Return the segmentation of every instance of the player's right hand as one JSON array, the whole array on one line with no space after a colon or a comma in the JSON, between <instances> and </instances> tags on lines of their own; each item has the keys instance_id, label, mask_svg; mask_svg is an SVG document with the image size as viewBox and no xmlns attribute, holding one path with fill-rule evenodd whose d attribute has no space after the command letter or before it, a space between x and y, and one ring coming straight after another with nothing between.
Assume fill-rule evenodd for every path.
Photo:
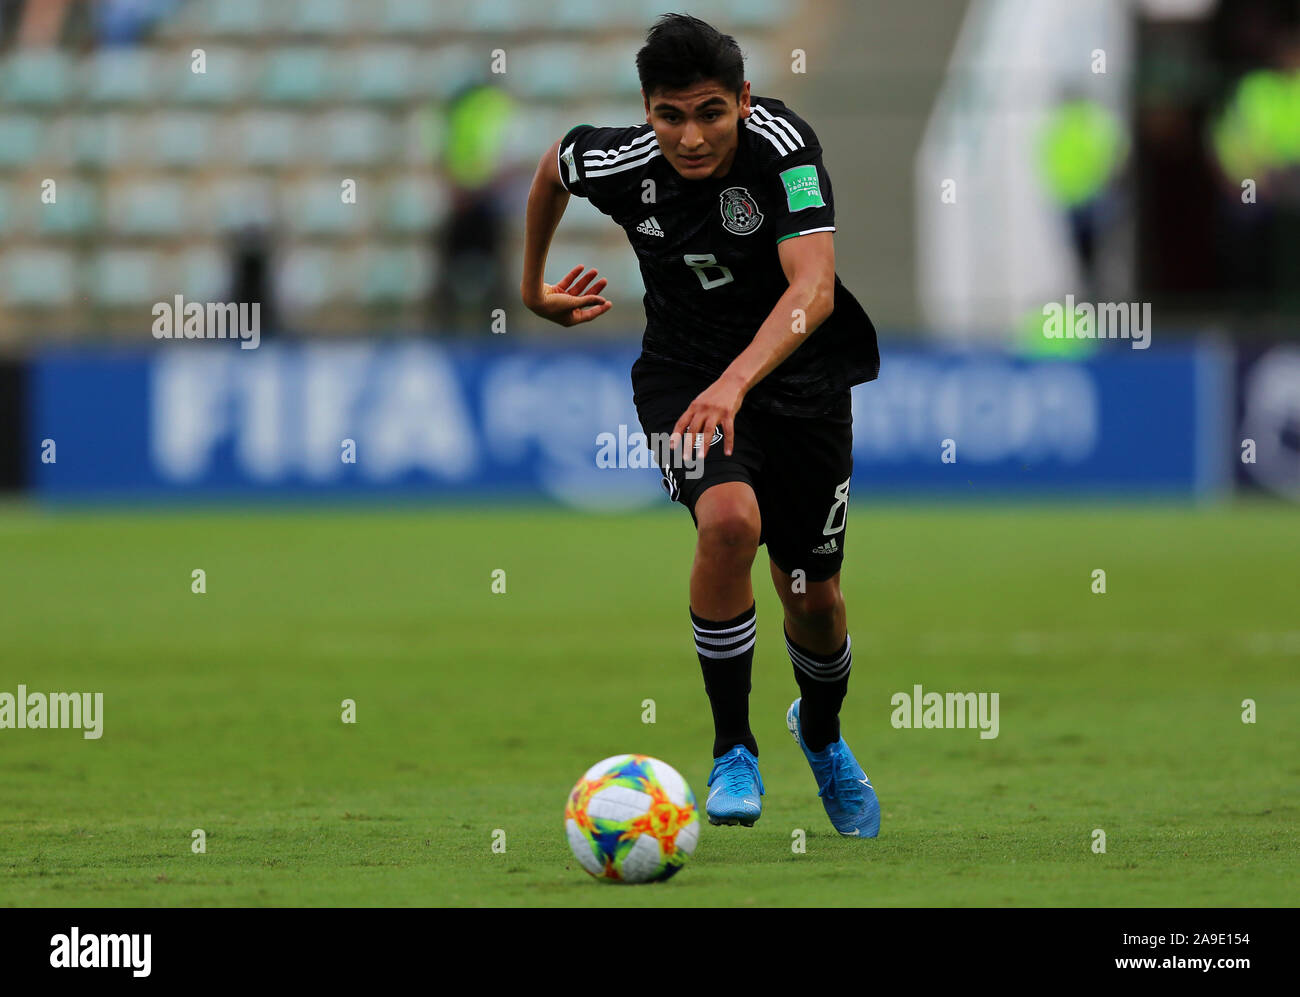
<instances>
[{"instance_id":1,"label":"player's right hand","mask_svg":"<svg viewBox=\"0 0 1300 997\"><path fill-rule=\"evenodd\" d=\"M525 303L535 314L566 327L590 321L609 310L613 303L599 294L608 284L603 277L587 290L599 272L594 269L584 273L586 266L580 265L575 267L555 285L542 284L541 294L532 300L525 299Z\"/></svg>"}]
</instances>

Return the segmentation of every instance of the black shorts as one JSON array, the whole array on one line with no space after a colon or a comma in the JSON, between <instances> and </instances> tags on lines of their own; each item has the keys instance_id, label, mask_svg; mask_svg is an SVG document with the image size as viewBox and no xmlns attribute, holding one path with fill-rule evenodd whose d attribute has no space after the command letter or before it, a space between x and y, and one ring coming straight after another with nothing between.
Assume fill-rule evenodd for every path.
<instances>
[{"instance_id":1,"label":"black shorts","mask_svg":"<svg viewBox=\"0 0 1300 997\"><path fill-rule=\"evenodd\" d=\"M707 458L691 468L661 451L677 422L695 398L713 382L706 373L700 375L639 359L632 369L634 404L663 476L662 483L671 500L685 504L698 527L694 507L700 495L711 485L738 480L750 485L756 496L761 519L760 545L765 544L773 563L788 575L801 568L807 581L825 581L840 571L844 552L852 461L852 410L850 390L846 389L827 415L811 418L775 415L743 405L735 418L733 453L726 456L717 427Z\"/></svg>"}]
</instances>

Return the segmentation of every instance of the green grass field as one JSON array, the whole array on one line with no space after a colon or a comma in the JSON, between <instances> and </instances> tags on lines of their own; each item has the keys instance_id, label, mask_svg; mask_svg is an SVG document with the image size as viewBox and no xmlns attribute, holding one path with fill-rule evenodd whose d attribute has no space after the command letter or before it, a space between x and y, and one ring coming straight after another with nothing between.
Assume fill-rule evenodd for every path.
<instances>
[{"instance_id":1,"label":"green grass field","mask_svg":"<svg viewBox=\"0 0 1300 997\"><path fill-rule=\"evenodd\" d=\"M0 510L0 691L103 691L105 720L99 741L72 730L0 730L0 904L21 906L292 905L1188 905L1293 905L1297 896L1300 732L1300 535L1296 510L1267 504L1201 509L1156 506L901 508L856 502L851 514L843 582L856 655L842 729L879 791L884 817L879 840L843 840L830 829L805 762L783 726L784 711L796 692L763 550L754 568L759 624L752 708L767 793L763 818L753 829L704 827L696 855L669 884L616 887L591 881L571 857L562 830L563 802L573 782L596 759L627 750L660 756L682 770L702 802L712 734L686 609L693 531L683 509L600 517L545 510L230 510L214 513ZM1000 737L982 741L975 730L894 730L889 697L919 684L926 690L999 692ZM1107 594L1091 593L1092 569L1107 571ZM342 700L356 700L357 724L340 722ZM191 593L192 569L205 570L207 594ZM207 854L191 853L193 829L206 831ZM642 700L655 699L657 723L642 724ZM1245 698L1257 702L1258 723L1241 722ZM806 830L807 854L792 853L793 830ZM490 591L496 568L506 571L506 594ZM1105 855L1090 849L1096 828L1107 834ZM506 831L506 852L491 850L496 828Z\"/></svg>"}]
</instances>

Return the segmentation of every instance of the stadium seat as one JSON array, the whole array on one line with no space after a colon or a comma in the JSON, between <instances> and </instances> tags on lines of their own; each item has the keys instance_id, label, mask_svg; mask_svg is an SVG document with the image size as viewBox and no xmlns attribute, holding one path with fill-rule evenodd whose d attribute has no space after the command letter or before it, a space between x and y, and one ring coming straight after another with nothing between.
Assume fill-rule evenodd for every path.
<instances>
[{"instance_id":1,"label":"stadium seat","mask_svg":"<svg viewBox=\"0 0 1300 997\"><path fill-rule=\"evenodd\" d=\"M73 254L65 251L45 248L10 249L0 260L0 288L7 303L16 305L55 306L71 302L76 294L76 266Z\"/></svg>"},{"instance_id":2,"label":"stadium seat","mask_svg":"<svg viewBox=\"0 0 1300 997\"><path fill-rule=\"evenodd\" d=\"M208 214L200 223L210 230L225 234L231 233L253 224L271 224L277 221L275 192L273 182L265 177L246 175L227 175L201 188L197 193L197 200L207 208Z\"/></svg>"},{"instance_id":3,"label":"stadium seat","mask_svg":"<svg viewBox=\"0 0 1300 997\"><path fill-rule=\"evenodd\" d=\"M779 90L774 91L773 86L779 87L780 81L785 79L789 71L788 51L783 53L768 45L756 44L746 50L745 76L751 81L753 95L781 97Z\"/></svg>"},{"instance_id":4,"label":"stadium seat","mask_svg":"<svg viewBox=\"0 0 1300 997\"><path fill-rule=\"evenodd\" d=\"M416 68L415 85L420 94L443 99L450 97L467 83L474 81L482 81L486 76L485 55L465 43L440 46L427 55L422 55ZM507 69L511 64L507 60Z\"/></svg>"},{"instance_id":5,"label":"stadium seat","mask_svg":"<svg viewBox=\"0 0 1300 997\"><path fill-rule=\"evenodd\" d=\"M97 303L111 307L117 307L161 300L174 292L174 285L166 272L166 258L158 252L144 249L107 249L94 256L87 264L86 282L91 295Z\"/></svg>"},{"instance_id":6,"label":"stadium seat","mask_svg":"<svg viewBox=\"0 0 1300 997\"><path fill-rule=\"evenodd\" d=\"M590 54L587 46L574 42L546 42L510 50L507 74L503 78L503 83L516 95L529 98L556 100L583 95Z\"/></svg>"},{"instance_id":7,"label":"stadium seat","mask_svg":"<svg viewBox=\"0 0 1300 997\"><path fill-rule=\"evenodd\" d=\"M200 26L202 15L198 4L192 0L181 0L176 9L168 15L160 19L154 26L152 33L155 38L167 42L183 39L189 40L202 33Z\"/></svg>"},{"instance_id":8,"label":"stadium seat","mask_svg":"<svg viewBox=\"0 0 1300 997\"><path fill-rule=\"evenodd\" d=\"M303 157L305 150L300 139L300 130L305 124L299 115L283 112L258 110L246 113L238 120L239 152L241 162L254 165L268 165L285 164Z\"/></svg>"},{"instance_id":9,"label":"stadium seat","mask_svg":"<svg viewBox=\"0 0 1300 997\"><path fill-rule=\"evenodd\" d=\"M41 148L41 129L39 119L33 116L21 115L5 115L0 118L0 166L15 167L24 167L36 158Z\"/></svg>"},{"instance_id":10,"label":"stadium seat","mask_svg":"<svg viewBox=\"0 0 1300 997\"><path fill-rule=\"evenodd\" d=\"M175 272L176 292L181 294L188 300L225 300L231 289L231 255L212 245L204 245L187 249L177 255Z\"/></svg>"},{"instance_id":11,"label":"stadium seat","mask_svg":"<svg viewBox=\"0 0 1300 997\"><path fill-rule=\"evenodd\" d=\"M152 51L133 48L112 48L99 51L81 62L81 92L92 101L98 103L140 103L156 99L158 91Z\"/></svg>"},{"instance_id":12,"label":"stadium seat","mask_svg":"<svg viewBox=\"0 0 1300 997\"><path fill-rule=\"evenodd\" d=\"M409 46L387 45L377 45L364 48L354 54L353 86L355 98L368 101L388 101L407 100L418 94L415 50Z\"/></svg>"},{"instance_id":13,"label":"stadium seat","mask_svg":"<svg viewBox=\"0 0 1300 997\"><path fill-rule=\"evenodd\" d=\"M645 0L641 3L630 1L625 3L601 5L594 18L579 22L579 27L588 30L610 28L633 32L640 43L649 27L657 17L673 7L662 0ZM573 19L581 16L582 9L590 6L589 0L572 0L574 9L570 10L571 0L563 0L560 6L562 23L573 24ZM700 4L696 3L691 6L696 9Z\"/></svg>"},{"instance_id":14,"label":"stadium seat","mask_svg":"<svg viewBox=\"0 0 1300 997\"><path fill-rule=\"evenodd\" d=\"M329 49L321 47L290 47L276 50L270 54L263 68L260 84L261 99L273 102L310 102L331 96L336 92L343 97L351 94L346 82L338 77L340 61Z\"/></svg>"},{"instance_id":15,"label":"stadium seat","mask_svg":"<svg viewBox=\"0 0 1300 997\"><path fill-rule=\"evenodd\" d=\"M349 269L334 250L311 246L295 246L285 253L282 267L277 271L277 297L290 310L315 308L337 300L353 297L354 271Z\"/></svg>"},{"instance_id":16,"label":"stadium seat","mask_svg":"<svg viewBox=\"0 0 1300 997\"><path fill-rule=\"evenodd\" d=\"M7 104L54 105L69 96L72 86L73 67L66 54L54 49L15 50L3 63L3 70L0 74L0 90Z\"/></svg>"},{"instance_id":17,"label":"stadium seat","mask_svg":"<svg viewBox=\"0 0 1300 997\"><path fill-rule=\"evenodd\" d=\"M280 0L281 4L290 10L283 23L284 28L292 33L308 35L345 36L352 33L354 12L348 0Z\"/></svg>"},{"instance_id":18,"label":"stadium seat","mask_svg":"<svg viewBox=\"0 0 1300 997\"><path fill-rule=\"evenodd\" d=\"M49 110L43 117L43 128L40 140L39 160L43 171L47 176L59 176L58 171L72 167L76 161L76 126L84 120L81 116L69 114L60 108Z\"/></svg>"},{"instance_id":19,"label":"stadium seat","mask_svg":"<svg viewBox=\"0 0 1300 997\"><path fill-rule=\"evenodd\" d=\"M111 231L124 235L172 236L182 231L187 224L188 204L185 195L187 188L181 182L160 177L151 177L108 188L105 194L105 208Z\"/></svg>"},{"instance_id":20,"label":"stadium seat","mask_svg":"<svg viewBox=\"0 0 1300 997\"><path fill-rule=\"evenodd\" d=\"M377 22L378 29L386 34L408 36L434 32L438 28L458 23L464 7L463 0L448 0L438 3L430 3L425 0L386 0Z\"/></svg>"},{"instance_id":21,"label":"stadium seat","mask_svg":"<svg viewBox=\"0 0 1300 997\"><path fill-rule=\"evenodd\" d=\"M584 62L584 89L611 96L626 96L639 99L640 82L635 63L636 47L619 45L606 48L589 56Z\"/></svg>"},{"instance_id":22,"label":"stadium seat","mask_svg":"<svg viewBox=\"0 0 1300 997\"><path fill-rule=\"evenodd\" d=\"M110 168L123 162L133 150L131 146L131 116L115 112L66 116L53 131L57 135L65 136L65 141L71 146L69 154L72 162L77 165L101 168ZM0 136L0 151L6 145Z\"/></svg>"},{"instance_id":23,"label":"stadium seat","mask_svg":"<svg viewBox=\"0 0 1300 997\"><path fill-rule=\"evenodd\" d=\"M535 166L540 154L574 125L590 120L582 117L575 117L567 111L560 112L564 117L557 117L550 105L532 104L517 107L502 147L502 156L509 161Z\"/></svg>"},{"instance_id":24,"label":"stadium seat","mask_svg":"<svg viewBox=\"0 0 1300 997\"><path fill-rule=\"evenodd\" d=\"M311 129L316 154L321 161L346 166L352 166L382 161L387 158L391 140L388 119L380 113L366 110L332 111L321 120L313 121Z\"/></svg>"},{"instance_id":25,"label":"stadium seat","mask_svg":"<svg viewBox=\"0 0 1300 997\"><path fill-rule=\"evenodd\" d=\"M448 209L447 192L441 184L425 173L413 173L392 179L384 188L381 221L388 232L416 235L431 233L435 227L440 224Z\"/></svg>"},{"instance_id":26,"label":"stadium seat","mask_svg":"<svg viewBox=\"0 0 1300 997\"><path fill-rule=\"evenodd\" d=\"M639 11L635 3L610 4L597 0L557 0L553 8L548 11L547 23L568 34L588 35L620 27L635 30L641 37L655 19L673 6L662 2L655 4L653 12L646 14Z\"/></svg>"},{"instance_id":27,"label":"stadium seat","mask_svg":"<svg viewBox=\"0 0 1300 997\"><path fill-rule=\"evenodd\" d=\"M194 113L175 112L155 115L150 122L151 140L148 144L151 157L154 162L172 166L192 166L210 161L217 125L214 116Z\"/></svg>"},{"instance_id":28,"label":"stadium seat","mask_svg":"<svg viewBox=\"0 0 1300 997\"><path fill-rule=\"evenodd\" d=\"M379 197L379 189L365 178L352 177L358 181L358 195L356 204L345 204L341 199L341 179L332 176L315 178L305 182L300 179L287 180L281 185L280 196L284 222L293 234L322 235L356 233L364 230L374 210L373 206Z\"/></svg>"},{"instance_id":29,"label":"stadium seat","mask_svg":"<svg viewBox=\"0 0 1300 997\"><path fill-rule=\"evenodd\" d=\"M224 46L207 46L205 50L206 73L192 72L189 50L185 52L184 57L168 64L162 74L162 87L169 100L176 100L189 103L209 103L214 104L231 103L241 98L250 88L250 80L253 76L252 58L240 49Z\"/></svg>"},{"instance_id":30,"label":"stadium seat","mask_svg":"<svg viewBox=\"0 0 1300 997\"><path fill-rule=\"evenodd\" d=\"M429 294L431 269L431 250L422 245L390 245L370 248L362 252L358 267L363 276L359 297L363 304L397 303L417 301Z\"/></svg>"},{"instance_id":31,"label":"stadium seat","mask_svg":"<svg viewBox=\"0 0 1300 997\"><path fill-rule=\"evenodd\" d=\"M276 4L266 3L261 0L197 0L196 29L207 37L220 37L225 36L249 38L266 35L272 26L271 20L276 14Z\"/></svg>"},{"instance_id":32,"label":"stadium seat","mask_svg":"<svg viewBox=\"0 0 1300 997\"><path fill-rule=\"evenodd\" d=\"M84 176L71 175L58 178L57 197L54 204L38 204L34 213L36 231L42 234L67 235L77 235L94 231L100 223L100 192L98 183Z\"/></svg>"},{"instance_id":33,"label":"stadium seat","mask_svg":"<svg viewBox=\"0 0 1300 997\"><path fill-rule=\"evenodd\" d=\"M727 24L737 29L774 28L780 24L788 8L776 0L724 0L716 17L718 22Z\"/></svg>"},{"instance_id":34,"label":"stadium seat","mask_svg":"<svg viewBox=\"0 0 1300 997\"><path fill-rule=\"evenodd\" d=\"M466 9L462 23L465 29L475 32L494 35L510 31L517 26L522 14L521 5L514 0L476 0ZM489 39L484 40L490 43L485 46L489 50L494 47L507 47L491 44Z\"/></svg>"},{"instance_id":35,"label":"stadium seat","mask_svg":"<svg viewBox=\"0 0 1300 997\"><path fill-rule=\"evenodd\" d=\"M403 164L431 164L439 158L443 146L444 134L444 122L438 108L432 104L425 104L408 111L394 132L394 146L392 151L395 158Z\"/></svg>"}]
</instances>

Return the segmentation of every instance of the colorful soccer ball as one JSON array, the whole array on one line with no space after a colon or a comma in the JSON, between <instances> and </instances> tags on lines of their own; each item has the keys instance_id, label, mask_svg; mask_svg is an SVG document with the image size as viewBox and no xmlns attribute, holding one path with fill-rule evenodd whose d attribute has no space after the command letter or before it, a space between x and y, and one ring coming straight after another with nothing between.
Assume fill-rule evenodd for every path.
<instances>
[{"instance_id":1,"label":"colorful soccer ball","mask_svg":"<svg viewBox=\"0 0 1300 997\"><path fill-rule=\"evenodd\" d=\"M694 794L681 775L667 763L645 755L616 755L596 763L582 776L569 795L565 810L565 825L569 844L577 860L588 873L601 880L634 884L666 880L678 872L696 847L700 828Z\"/></svg>"}]
</instances>

